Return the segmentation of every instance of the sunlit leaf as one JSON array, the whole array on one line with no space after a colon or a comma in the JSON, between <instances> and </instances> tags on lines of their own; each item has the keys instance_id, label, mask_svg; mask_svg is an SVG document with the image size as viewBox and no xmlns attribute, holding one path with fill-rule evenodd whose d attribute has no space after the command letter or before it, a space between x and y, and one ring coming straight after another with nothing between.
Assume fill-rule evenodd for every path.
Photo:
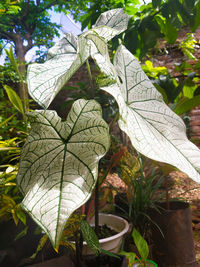
<instances>
[{"instance_id":1,"label":"sunlit leaf","mask_svg":"<svg viewBox=\"0 0 200 267\"><path fill-rule=\"evenodd\" d=\"M10 87L8 85L4 85L4 89L5 89L9 99L13 106L23 115L24 115L24 109L23 104L20 98L14 90Z\"/></svg>"},{"instance_id":2,"label":"sunlit leaf","mask_svg":"<svg viewBox=\"0 0 200 267\"><path fill-rule=\"evenodd\" d=\"M199 160L200 154L200 150L186 138L186 128L181 118L174 113L164 102L162 97L142 70L139 63L136 59L125 47L121 45L116 52L114 60L114 64L116 71L116 76L120 77L119 82L105 87L100 88L111 94L116 100L118 104L120 113L119 126L130 138L133 146L141 153L148 157L157 161L164 162L174 166L186 173L189 177L198 182L200 182L200 176L199 172L200 168L200 164Z\"/></svg>"},{"instance_id":3,"label":"sunlit leaf","mask_svg":"<svg viewBox=\"0 0 200 267\"><path fill-rule=\"evenodd\" d=\"M91 195L97 179L98 167L98 162L102 156L106 153L109 147L109 139L108 126L102 118L102 113L100 105L94 101L77 100L74 104L65 122L61 122L60 118L55 111L45 110L47 111L37 111L29 113L32 129L22 150L19 172L17 178L18 184L25 197L23 201L23 206L48 235L54 247L57 248L65 225L67 220L72 213L76 209L86 202Z\"/></svg>"},{"instance_id":4,"label":"sunlit leaf","mask_svg":"<svg viewBox=\"0 0 200 267\"><path fill-rule=\"evenodd\" d=\"M124 9L123 8L119 8L117 9L113 9L109 11L105 12L101 14L96 22L93 26L93 28L97 28L96 30L100 36L105 38L107 41L113 38L114 36L119 34L127 29L129 18L130 20L130 16L124 13ZM99 32L98 29L99 26L106 26L113 29L112 30L113 32L108 33L108 28L106 31L106 27L104 27L104 31Z\"/></svg>"},{"instance_id":5,"label":"sunlit leaf","mask_svg":"<svg viewBox=\"0 0 200 267\"><path fill-rule=\"evenodd\" d=\"M72 33L67 35L48 51L47 60L44 64L30 64L28 67L27 78L29 93L33 99L37 101L41 106L46 107L50 104L52 100L65 83L73 74L77 69L80 65L72 67L70 72L68 71L77 57L77 49L78 41L76 35L75 37Z\"/></svg>"},{"instance_id":6,"label":"sunlit leaf","mask_svg":"<svg viewBox=\"0 0 200 267\"><path fill-rule=\"evenodd\" d=\"M102 14L96 25L93 29L89 30L78 37L72 34L68 34L53 47L49 50L46 63L40 64L31 64L28 68L27 79L29 92L33 99L43 107L47 108L60 90L85 61L91 56L95 61L97 57L99 62L104 60L104 57L109 57L107 45L107 41L111 39L123 31L127 28L129 16L123 13L123 9L115 9ZM102 25L104 21L105 25Z\"/></svg>"}]
</instances>

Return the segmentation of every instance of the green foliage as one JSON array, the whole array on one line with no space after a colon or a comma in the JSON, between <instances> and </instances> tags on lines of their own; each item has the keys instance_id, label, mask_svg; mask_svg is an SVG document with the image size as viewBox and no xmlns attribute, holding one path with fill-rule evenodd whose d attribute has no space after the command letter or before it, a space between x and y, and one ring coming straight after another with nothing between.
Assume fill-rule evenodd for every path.
<instances>
[{"instance_id":1,"label":"green foliage","mask_svg":"<svg viewBox=\"0 0 200 267\"><path fill-rule=\"evenodd\" d=\"M21 10L20 5L19 7L19 3L18 1L2 0L0 4L0 14L15 15Z\"/></svg>"},{"instance_id":2,"label":"green foliage","mask_svg":"<svg viewBox=\"0 0 200 267\"><path fill-rule=\"evenodd\" d=\"M97 256L101 250L101 248L98 237L97 236L93 229L90 225L86 220L83 220L81 223L81 231L84 239L87 243L88 245Z\"/></svg>"},{"instance_id":3,"label":"green foliage","mask_svg":"<svg viewBox=\"0 0 200 267\"><path fill-rule=\"evenodd\" d=\"M67 90L68 91L68 95L67 99L63 103L61 108L64 110L70 108L74 101L78 100L80 98L86 99L90 99L92 98L97 101L101 105L102 109L102 115L105 121L109 122L116 116L118 112L118 108L115 100L112 96L107 94L103 91L99 90L100 84L100 80L105 82L105 80L103 79L101 74L100 74L96 76L96 82L94 78L93 77L94 85L92 94L90 84L87 83L89 82L78 82L77 86L65 86L61 89L63 90Z\"/></svg>"},{"instance_id":4,"label":"green foliage","mask_svg":"<svg viewBox=\"0 0 200 267\"><path fill-rule=\"evenodd\" d=\"M46 1L32 1L3 1L0 6L0 43L3 44L11 43L15 48L16 57L22 62L25 62L25 55L31 48L36 47L40 47L36 53L39 57L43 55L46 51L42 51L42 48L50 48L53 44L53 38L59 35L58 29L60 28L60 25L52 22L49 13L50 10L54 9L55 12L59 12L63 11L67 13L69 10L73 10L80 11L80 8L85 8L87 1L74 0L69 2L61 0L57 1L50 0Z\"/></svg>"},{"instance_id":5,"label":"green foliage","mask_svg":"<svg viewBox=\"0 0 200 267\"><path fill-rule=\"evenodd\" d=\"M150 60L146 60L148 61L145 61L145 65L142 65L142 69L144 70L148 77L155 79L159 78L159 76L163 75L167 75L168 73L168 72L167 68L163 66L164 67L154 67L152 62Z\"/></svg>"},{"instance_id":6,"label":"green foliage","mask_svg":"<svg viewBox=\"0 0 200 267\"><path fill-rule=\"evenodd\" d=\"M103 253L103 254L117 258L119 258L119 257L112 253L101 248L101 246L99 242L99 240L94 230L86 220L82 220L81 223L81 231L84 239L88 245L97 256L99 253Z\"/></svg>"},{"instance_id":7,"label":"green foliage","mask_svg":"<svg viewBox=\"0 0 200 267\"><path fill-rule=\"evenodd\" d=\"M181 43L179 47L183 52L184 54L188 56L189 59L196 59L193 53L194 53L196 44L197 44L197 42L194 38L194 35L192 34L186 34L188 35L186 39L183 41Z\"/></svg>"},{"instance_id":8,"label":"green foliage","mask_svg":"<svg viewBox=\"0 0 200 267\"><path fill-rule=\"evenodd\" d=\"M6 140L14 138L19 138L19 142L23 140L25 140L24 139L26 135L27 122L23 120L22 119L16 109L10 101L6 99L6 95L5 93L5 97L4 94L0 97L0 126L1 124L0 131L0 140Z\"/></svg>"},{"instance_id":9,"label":"green foliage","mask_svg":"<svg viewBox=\"0 0 200 267\"><path fill-rule=\"evenodd\" d=\"M134 228L132 234L133 239L136 246L138 250L140 255L143 262L145 262L149 254L149 250L148 245L147 243L138 231Z\"/></svg>"},{"instance_id":10,"label":"green foliage","mask_svg":"<svg viewBox=\"0 0 200 267\"><path fill-rule=\"evenodd\" d=\"M18 169L18 165L1 165L0 168L1 169L0 176L0 220L8 220L12 218L17 226L20 219L25 225L26 223L26 216L20 205L22 198L22 196L18 189L17 185L16 184L16 176ZM2 148L2 143L1 141L0 148Z\"/></svg>"},{"instance_id":11,"label":"green foliage","mask_svg":"<svg viewBox=\"0 0 200 267\"><path fill-rule=\"evenodd\" d=\"M7 94L10 101L17 110L24 116L25 116L25 112L23 104L20 98L14 90L10 87L6 85L4 85L4 89L5 89Z\"/></svg>"},{"instance_id":12,"label":"green foliage","mask_svg":"<svg viewBox=\"0 0 200 267\"><path fill-rule=\"evenodd\" d=\"M157 264L147 259L147 258L149 254L149 249L148 245L146 241L138 231L134 228L132 232L132 237L135 244L138 250L140 258L135 254L137 253L131 252L121 251L120 254L125 255L128 260L128 267L132 267L134 263L138 263L137 267L138 266L145 267L145 266L149 266L148 264L149 262L153 263L150 266L157 266Z\"/></svg>"},{"instance_id":13,"label":"green foliage","mask_svg":"<svg viewBox=\"0 0 200 267\"><path fill-rule=\"evenodd\" d=\"M126 198L122 197L121 199L122 203L124 203L128 209L126 209L119 207L120 211L120 215L124 216L127 220L131 222L135 228L139 230L143 235L147 235L149 228L149 224L151 220L148 215L148 209L151 207L156 207L156 203L160 201L163 197L163 194L158 194L158 190L163 180L163 176L158 173L156 173L152 165L148 166L149 162L144 160L140 157L136 157L133 152L130 153L127 148L120 162L118 171L120 178L124 181L127 186ZM153 170L149 173L145 174L144 169L150 168Z\"/></svg>"},{"instance_id":14,"label":"green foliage","mask_svg":"<svg viewBox=\"0 0 200 267\"><path fill-rule=\"evenodd\" d=\"M126 1L122 0L118 1L106 1L100 2L92 0L83 10L83 13L74 11L73 13L75 18L81 21L83 29L88 26L89 28L93 25L100 13L113 8L124 7L127 13L133 17L129 22L129 26L123 37L124 44L131 52L141 58L147 54L156 44L159 38L164 37L168 43L172 44L176 41L178 30L184 25L188 25L192 31L195 31L199 24L200 24L199 15L200 6L199 1L195 0L188 3L188 1L172 0L154 0L147 4L142 4L138 1ZM114 43L118 40L115 38ZM117 44L113 44L115 48Z\"/></svg>"},{"instance_id":15,"label":"green foliage","mask_svg":"<svg viewBox=\"0 0 200 267\"><path fill-rule=\"evenodd\" d=\"M20 78L18 74L15 71L12 64L11 63L6 61L4 64L5 65L0 65L0 96L2 96L3 86L5 84L10 85L10 86L14 84L16 85L20 82Z\"/></svg>"},{"instance_id":16,"label":"green foliage","mask_svg":"<svg viewBox=\"0 0 200 267\"><path fill-rule=\"evenodd\" d=\"M24 77L23 79L21 72L20 74L19 65L19 64L15 58L14 55L12 45L9 50L5 49L6 54L9 59L11 64L14 69L14 70L17 74L19 77L20 81L23 81Z\"/></svg>"}]
</instances>

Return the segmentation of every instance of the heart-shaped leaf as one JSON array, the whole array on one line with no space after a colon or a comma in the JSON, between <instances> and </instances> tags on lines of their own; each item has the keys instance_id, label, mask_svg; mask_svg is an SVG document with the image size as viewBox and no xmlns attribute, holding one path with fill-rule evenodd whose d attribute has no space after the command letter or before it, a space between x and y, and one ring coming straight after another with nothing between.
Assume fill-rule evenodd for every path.
<instances>
[{"instance_id":1,"label":"heart-shaped leaf","mask_svg":"<svg viewBox=\"0 0 200 267\"><path fill-rule=\"evenodd\" d=\"M53 47L49 50L46 63L41 64L32 64L28 66L27 79L29 93L33 99L43 107L47 108L64 85L80 67L90 56L95 59L96 57L101 58L109 56L106 42L127 28L129 16L123 13L123 9L117 9L106 12L105 16L111 19L104 21L107 26L98 26L103 23L101 18L98 24L97 22L98 27L92 29L84 33L78 37L72 34L68 34Z\"/></svg>"},{"instance_id":2,"label":"heart-shaped leaf","mask_svg":"<svg viewBox=\"0 0 200 267\"><path fill-rule=\"evenodd\" d=\"M17 178L18 184L25 197L23 201L23 206L48 235L54 247L58 247L62 232L67 220L74 210L86 202L91 195L97 179L98 169L98 162L108 150L109 146L109 133L107 125L101 116L101 107L96 101L77 100L74 104L65 122L61 122L60 118L55 111L45 110L47 111L36 111L29 114L31 121L31 131L22 150L19 170Z\"/></svg>"},{"instance_id":3,"label":"heart-shaped leaf","mask_svg":"<svg viewBox=\"0 0 200 267\"><path fill-rule=\"evenodd\" d=\"M141 153L154 160L167 163L176 167L180 170L186 173L189 177L198 182L200 182L200 160L200 150L191 142L187 138L185 125L181 118L172 111L164 102L160 93L155 88L141 68L139 63L135 57L122 45L121 45L116 52L114 59L114 65L116 73L116 77L119 77L118 82L101 88L111 94L116 100L118 104L120 113L119 126L130 138L133 146Z\"/></svg>"}]
</instances>

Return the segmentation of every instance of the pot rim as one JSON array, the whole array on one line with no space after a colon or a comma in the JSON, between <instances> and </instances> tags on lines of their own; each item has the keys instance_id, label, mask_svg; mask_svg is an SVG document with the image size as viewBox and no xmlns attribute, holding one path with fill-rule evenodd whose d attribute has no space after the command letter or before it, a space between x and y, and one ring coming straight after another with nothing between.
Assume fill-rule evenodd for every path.
<instances>
[{"instance_id":1,"label":"pot rim","mask_svg":"<svg viewBox=\"0 0 200 267\"><path fill-rule=\"evenodd\" d=\"M108 217L117 219L124 223L124 229L118 233L109 237L101 239L99 239L99 243L101 244L109 241L113 239L117 239L117 238L122 236L126 233L128 232L129 228L129 223L124 219L122 217L111 214L101 213L99 213L99 216L106 216ZM85 240L83 243L84 244L86 244ZM94 224L92 223L91 225L93 226Z\"/></svg>"}]
</instances>

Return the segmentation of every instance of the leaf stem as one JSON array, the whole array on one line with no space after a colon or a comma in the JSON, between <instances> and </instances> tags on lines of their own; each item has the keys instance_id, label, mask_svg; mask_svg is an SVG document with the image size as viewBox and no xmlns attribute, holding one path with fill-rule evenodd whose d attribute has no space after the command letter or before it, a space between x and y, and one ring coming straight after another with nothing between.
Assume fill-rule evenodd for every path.
<instances>
[{"instance_id":1,"label":"leaf stem","mask_svg":"<svg viewBox=\"0 0 200 267\"><path fill-rule=\"evenodd\" d=\"M99 185L98 180L95 187L95 232L98 237L99 227Z\"/></svg>"},{"instance_id":2,"label":"leaf stem","mask_svg":"<svg viewBox=\"0 0 200 267\"><path fill-rule=\"evenodd\" d=\"M92 75L91 70L89 63L88 59L87 61L86 59L86 64L88 72L90 84L90 90L91 98L94 99L94 87Z\"/></svg>"}]
</instances>

